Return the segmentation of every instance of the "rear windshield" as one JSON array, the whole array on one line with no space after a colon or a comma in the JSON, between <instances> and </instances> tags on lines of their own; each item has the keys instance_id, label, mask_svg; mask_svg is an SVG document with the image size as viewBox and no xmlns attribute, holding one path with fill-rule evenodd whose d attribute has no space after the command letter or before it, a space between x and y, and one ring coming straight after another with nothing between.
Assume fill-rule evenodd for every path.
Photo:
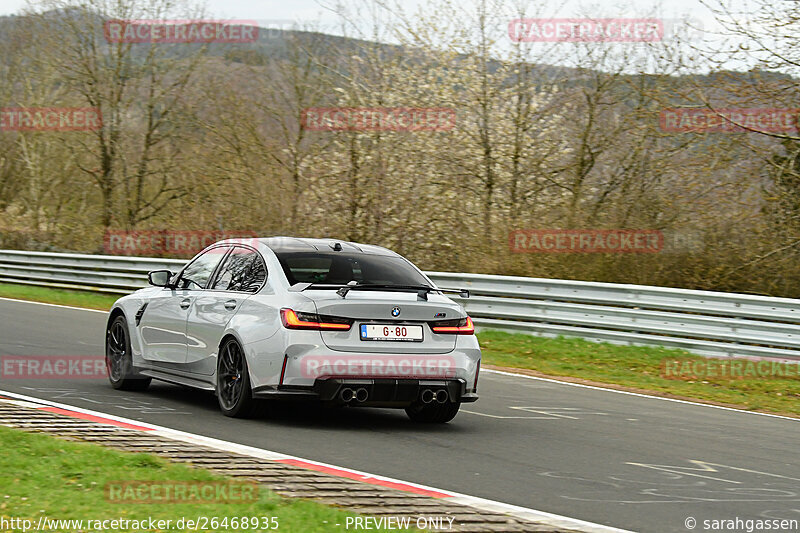
<instances>
[{"instance_id":1,"label":"rear windshield","mask_svg":"<svg viewBox=\"0 0 800 533\"><path fill-rule=\"evenodd\" d=\"M298 283L339 284L346 284L353 281L363 284L418 285L430 286L429 282L410 264L403 257L382 255L355 254L344 252L277 252L276 254L291 285Z\"/></svg>"}]
</instances>

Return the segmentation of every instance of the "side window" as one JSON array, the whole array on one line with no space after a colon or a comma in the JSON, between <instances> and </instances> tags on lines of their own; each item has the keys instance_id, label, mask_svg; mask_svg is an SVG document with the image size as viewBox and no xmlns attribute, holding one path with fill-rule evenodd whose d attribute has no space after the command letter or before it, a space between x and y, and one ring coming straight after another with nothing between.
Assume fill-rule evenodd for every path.
<instances>
[{"instance_id":1,"label":"side window","mask_svg":"<svg viewBox=\"0 0 800 533\"><path fill-rule=\"evenodd\" d=\"M228 249L228 247L216 247L202 254L186 267L181 275L179 282L179 287L183 289L201 289L205 288L211 276Z\"/></svg>"},{"instance_id":2,"label":"side window","mask_svg":"<svg viewBox=\"0 0 800 533\"><path fill-rule=\"evenodd\" d=\"M219 290L225 290L254 293L259 289L266 279L267 273L263 260L257 252L249 249L237 246L228 257L212 288Z\"/></svg>"}]
</instances>

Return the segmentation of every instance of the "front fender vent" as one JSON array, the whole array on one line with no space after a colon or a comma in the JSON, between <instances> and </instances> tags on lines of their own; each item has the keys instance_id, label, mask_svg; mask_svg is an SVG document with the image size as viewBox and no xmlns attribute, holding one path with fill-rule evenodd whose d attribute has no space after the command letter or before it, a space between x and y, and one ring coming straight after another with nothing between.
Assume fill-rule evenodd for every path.
<instances>
[{"instance_id":1,"label":"front fender vent","mask_svg":"<svg viewBox=\"0 0 800 533\"><path fill-rule=\"evenodd\" d=\"M144 303L140 309L137 312L135 316L135 323L138 328L148 303Z\"/></svg>"}]
</instances>

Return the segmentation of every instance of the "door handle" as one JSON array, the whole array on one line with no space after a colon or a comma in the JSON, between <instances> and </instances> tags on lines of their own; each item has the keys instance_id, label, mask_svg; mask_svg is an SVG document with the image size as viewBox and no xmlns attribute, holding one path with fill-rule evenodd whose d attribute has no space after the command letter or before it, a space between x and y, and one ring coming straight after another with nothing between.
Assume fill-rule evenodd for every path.
<instances>
[{"instance_id":1,"label":"door handle","mask_svg":"<svg viewBox=\"0 0 800 533\"><path fill-rule=\"evenodd\" d=\"M191 303L191 299L190 298L186 298L180 302L180 305L181 309L188 309Z\"/></svg>"},{"instance_id":2,"label":"door handle","mask_svg":"<svg viewBox=\"0 0 800 533\"><path fill-rule=\"evenodd\" d=\"M224 303L224 307L228 310L233 310L236 308L237 302L236 300L229 300Z\"/></svg>"}]
</instances>

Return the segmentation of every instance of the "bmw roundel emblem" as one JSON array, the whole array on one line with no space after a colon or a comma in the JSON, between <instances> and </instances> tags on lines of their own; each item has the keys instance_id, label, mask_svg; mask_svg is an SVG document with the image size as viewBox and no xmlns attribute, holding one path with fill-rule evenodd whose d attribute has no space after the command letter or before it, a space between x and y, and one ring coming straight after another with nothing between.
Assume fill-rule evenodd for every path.
<instances>
[{"instance_id":1,"label":"bmw roundel emblem","mask_svg":"<svg viewBox=\"0 0 800 533\"><path fill-rule=\"evenodd\" d=\"M401 311L400 307L394 306L391 311L391 315L394 317L396 317L400 315Z\"/></svg>"}]
</instances>

